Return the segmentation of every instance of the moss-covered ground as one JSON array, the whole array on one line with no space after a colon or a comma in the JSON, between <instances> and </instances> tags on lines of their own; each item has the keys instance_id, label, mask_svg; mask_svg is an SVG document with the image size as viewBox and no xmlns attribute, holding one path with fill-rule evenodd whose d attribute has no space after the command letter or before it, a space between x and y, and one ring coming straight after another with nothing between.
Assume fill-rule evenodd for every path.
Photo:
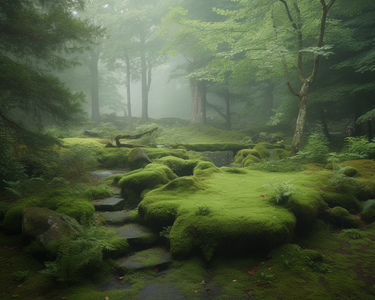
<instances>
[{"instance_id":1,"label":"moss-covered ground","mask_svg":"<svg viewBox=\"0 0 375 300\"><path fill-rule=\"evenodd\" d=\"M141 251L136 257L139 262L150 261L143 270L125 272L118 267L119 262L127 260L127 255L114 260L107 258L99 265L89 265L80 270L78 280L74 283L57 280L53 276L38 272L45 268L43 262L28 254L18 229L11 236L0 231L0 299L26 299L113 300L138 299L147 287L158 286L177 291L176 297L168 296L171 299L375 299L375 224L365 224L360 218L361 202L373 198L375 194L374 174L375 164L372 160L347 162L342 165L355 167L360 174L353 178L354 182L341 178L338 186L331 186L335 172L317 164L304 165L304 171L282 172L266 172L259 170L252 164L245 168L215 167L209 162L196 160L188 166L188 171L182 171L179 161L194 158L184 150L155 149L145 150L153 162L146 170L155 170L168 167L180 173L178 178L167 177L165 181L141 188L135 196L140 202L137 212L132 210L132 220L152 227L170 238L163 246L174 256L175 260L165 271L153 267L153 259ZM70 181L62 177L47 190L35 183L32 189L25 191L25 200L18 201L7 199L2 204L3 216L10 206L29 201L57 204L62 196L76 205L78 197L85 204L90 205L96 194L107 191L114 178L125 186L126 178L143 171L101 180L95 177L91 183L86 175L82 178L85 184L80 183L80 177ZM238 143L258 131L249 130L238 133L219 131L202 124L187 126L185 133L188 138L182 141L176 138L177 143L224 142ZM94 147L100 155L99 162L102 168L126 168L128 149L104 149L105 141L91 138L81 139L64 140L66 146L77 145ZM332 228L336 209L331 205L329 210L325 200L337 206L341 204L351 210L350 218L356 219L357 229ZM279 186L290 188L289 201L277 203ZM167 299L162 294L143 294L142 299ZM118 192L119 186L112 186L110 190ZM51 190L60 190L52 195ZM89 185L99 188L93 190ZM15 216L21 216L15 210ZM155 252L162 252L159 247Z\"/></svg>"}]
</instances>

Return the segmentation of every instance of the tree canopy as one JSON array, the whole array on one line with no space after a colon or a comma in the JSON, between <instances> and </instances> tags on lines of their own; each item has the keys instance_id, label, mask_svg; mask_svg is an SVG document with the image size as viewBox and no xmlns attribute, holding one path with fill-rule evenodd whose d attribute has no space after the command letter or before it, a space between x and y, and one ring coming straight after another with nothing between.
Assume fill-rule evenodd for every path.
<instances>
[{"instance_id":1,"label":"tree canopy","mask_svg":"<svg viewBox=\"0 0 375 300\"><path fill-rule=\"evenodd\" d=\"M84 99L81 93L72 93L52 74L52 70L61 70L75 66L79 63L73 54L88 50L103 30L75 16L76 12L82 10L84 4L82 0L56 0L52 1L38 0L3 0L0 5L0 121L3 132L12 131L18 142L38 144L42 140L40 134L43 127L48 124L65 124L74 120L81 112L80 105Z\"/></svg>"}]
</instances>

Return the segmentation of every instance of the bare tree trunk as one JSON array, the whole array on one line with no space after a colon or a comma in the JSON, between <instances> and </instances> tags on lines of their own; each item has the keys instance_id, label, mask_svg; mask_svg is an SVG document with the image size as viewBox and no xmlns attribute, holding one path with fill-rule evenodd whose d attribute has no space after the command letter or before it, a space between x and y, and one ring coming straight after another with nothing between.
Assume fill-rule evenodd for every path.
<instances>
[{"instance_id":1,"label":"bare tree trunk","mask_svg":"<svg viewBox=\"0 0 375 300\"><path fill-rule=\"evenodd\" d=\"M131 106L131 93L130 87L131 89L130 80L131 73L130 68L130 61L129 56L126 52L125 58L126 62L126 79L127 97L127 113L129 124L129 130L132 131L133 131L132 113Z\"/></svg>"},{"instance_id":2,"label":"bare tree trunk","mask_svg":"<svg viewBox=\"0 0 375 300\"><path fill-rule=\"evenodd\" d=\"M190 85L192 102L191 111L191 115L190 122L193 123L206 123L206 82L204 81L199 81L194 79L190 79Z\"/></svg>"},{"instance_id":3,"label":"bare tree trunk","mask_svg":"<svg viewBox=\"0 0 375 300\"><path fill-rule=\"evenodd\" d=\"M100 122L99 101L99 91L98 84L99 86L98 71L98 64L100 52L99 46L96 50L96 51L92 50L90 53L90 57L91 59L90 63L91 83L91 93L92 115L92 119L95 123L99 123Z\"/></svg>"}]
</instances>

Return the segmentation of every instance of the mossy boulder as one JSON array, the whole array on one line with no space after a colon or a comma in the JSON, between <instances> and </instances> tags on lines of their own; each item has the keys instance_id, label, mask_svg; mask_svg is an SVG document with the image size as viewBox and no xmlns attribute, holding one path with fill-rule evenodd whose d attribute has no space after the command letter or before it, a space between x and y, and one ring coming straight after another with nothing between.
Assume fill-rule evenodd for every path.
<instances>
[{"instance_id":1,"label":"mossy boulder","mask_svg":"<svg viewBox=\"0 0 375 300\"><path fill-rule=\"evenodd\" d=\"M90 200L94 200L108 198L113 196L113 194L109 188L108 187L100 186L94 186L85 190L84 193L85 197Z\"/></svg>"},{"instance_id":2,"label":"mossy boulder","mask_svg":"<svg viewBox=\"0 0 375 300\"><path fill-rule=\"evenodd\" d=\"M171 169L166 166L158 164L149 164L143 169L139 169L123 174L114 176L114 183L117 183L121 188L121 196L130 202L135 203L139 202L141 194L145 190L151 190L159 186L166 184L177 177L172 171Z\"/></svg>"},{"instance_id":3,"label":"mossy boulder","mask_svg":"<svg viewBox=\"0 0 375 300\"><path fill-rule=\"evenodd\" d=\"M238 151L238 152L234 158L234 163L236 164L240 164L245 167L246 167L254 163L259 163L261 158L261 155L257 150L253 149L245 149Z\"/></svg>"},{"instance_id":4,"label":"mossy boulder","mask_svg":"<svg viewBox=\"0 0 375 300\"><path fill-rule=\"evenodd\" d=\"M359 174L358 170L355 168L350 166L346 166L348 167L345 167L340 170L345 176L349 177L353 177Z\"/></svg>"},{"instance_id":5,"label":"mossy boulder","mask_svg":"<svg viewBox=\"0 0 375 300\"><path fill-rule=\"evenodd\" d=\"M363 210L361 214L361 219L367 223L371 223L375 222L375 200L371 200L373 199L366 201L363 205Z\"/></svg>"},{"instance_id":6,"label":"mossy boulder","mask_svg":"<svg viewBox=\"0 0 375 300\"><path fill-rule=\"evenodd\" d=\"M360 224L359 220L357 219L348 212L345 208L338 206L335 207L329 210L331 221L330 219L330 223L340 228L358 228Z\"/></svg>"},{"instance_id":7,"label":"mossy boulder","mask_svg":"<svg viewBox=\"0 0 375 300\"><path fill-rule=\"evenodd\" d=\"M196 166L193 171L193 174L196 176L202 176L202 177L206 176L210 176L214 173L220 172L220 169L215 166L212 162L202 161L196 165Z\"/></svg>"},{"instance_id":8,"label":"mossy boulder","mask_svg":"<svg viewBox=\"0 0 375 300\"><path fill-rule=\"evenodd\" d=\"M128 168L128 158L130 150L131 149L123 148L103 148L95 151L99 154L99 156L98 161L101 167L107 169L119 168L120 169Z\"/></svg>"},{"instance_id":9,"label":"mossy boulder","mask_svg":"<svg viewBox=\"0 0 375 300\"><path fill-rule=\"evenodd\" d=\"M196 166L198 162L199 161L187 160L186 160L172 156L166 156L161 158L154 161L155 164L162 164L168 166L178 177L185 176L193 175L193 171Z\"/></svg>"},{"instance_id":10,"label":"mossy boulder","mask_svg":"<svg viewBox=\"0 0 375 300\"><path fill-rule=\"evenodd\" d=\"M139 148L134 148L130 151L128 159L128 165L132 171L133 170L143 168L148 164L152 162L145 151L143 149Z\"/></svg>"},{"instance_id":11,"label":"mossy boulder","mask_svg":"<svg viewBox=\"0 0 375 300\"><path fill-rule=\"evenodd\" d=\"M359 201L356 196L351 193L344 193L326 192L322 192L322 196L324 200L328 205L330 207L340 206L346 209L351 213L354 214L360 212L361 208L361 205Z\"/></svg>"},{"instance_id":12,"label":"mossy boulder","mask_svg":"<svg viewBox=\"0 0 375 300\"><path fill-rule=\"evenodd\" d=\"M254 148L254 150L258 151L259 155L260 153L260 158L263 159L268 158L270 157L270 153L268 149L262 145L261 144L257 144Z\"/></svg>"},{"instance_id":13,"label":"mossy boulder","mask_svg":"<svg viewBox=\"0 0 375 300\"><path fill-rule=\"evenodd\" d=\"M45 208L31 207L23 207L22 228L22 232L24 239L31 241L35 241L42 245L46 252L54 258L57 254L58 249L64 235L69 235L69 232L72 230L70 224L74 224L74 219L70 217Z\"/></svg>"},{"instance_id":14,"label":"mossy boulder","mask_svg":"<svg viewBox=\"0 0 375 300\"><path fill-rule=\"evenodd\" d=\"M22 233L22 224L23 206L17 206L10 208L5 214L4 219L2 225L3 228L5 233L10 234L18 234Z\"/></svg>"},{"instance_id":15,"label":"mossy boulder","mask_svg":"<svg viewBox=\"0 0 375 300\"><path fill-rule=\"evenodd\" d=\"M244 167L247 167L255 163L259 163L261 162L259 158L250 154L243 160L243 162L242 163Z\"/></svg>"},{"instance_id":16,"label":"mossy boulder","mask_svg":"<svg viewBox=\"0 0 375 300\"><path fill-rule=\"evenodd\" d=\"M219 169L225 172L239 174L247 174L248 172L247 170L242 168L228 167L222 167Z\"/></svg>"}]
</instances>

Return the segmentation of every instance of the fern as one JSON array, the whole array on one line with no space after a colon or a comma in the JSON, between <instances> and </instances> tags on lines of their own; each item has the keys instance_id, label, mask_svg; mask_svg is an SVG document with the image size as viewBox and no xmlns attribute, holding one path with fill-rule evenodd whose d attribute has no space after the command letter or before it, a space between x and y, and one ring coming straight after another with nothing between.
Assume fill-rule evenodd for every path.
<instances>
[{"instance_id":1,"label":"fern","mask_svg":"<svg viewBox=\"0 0 375 300\"><path fill-rule=\"evenodd\" d=\"M77 221L66 218L67 223L71 230L71 234L63 238L56 260L53 262L45 262L47 269L41 271L42 273L51 274L57 277L59 280L74 281L78 280L79 270L83 267L89 264L98 264L102 262L103 256L103 250L114 250L115 248L109 242L110 235L101 228L92 224L88 219L84 219L81 226Z\"/></svg>"},{"instance_id":2,"label":"fern","mask_svg":"<svg viewBox=\"0 0 375 300\"><path fill-rule=\"evenodd\" d=\"M365 202L364 201L363 207L363 211L361 212L365 212L371 208L375 208L375 200L369 200Z\"/></svg>"}]
</instances>

